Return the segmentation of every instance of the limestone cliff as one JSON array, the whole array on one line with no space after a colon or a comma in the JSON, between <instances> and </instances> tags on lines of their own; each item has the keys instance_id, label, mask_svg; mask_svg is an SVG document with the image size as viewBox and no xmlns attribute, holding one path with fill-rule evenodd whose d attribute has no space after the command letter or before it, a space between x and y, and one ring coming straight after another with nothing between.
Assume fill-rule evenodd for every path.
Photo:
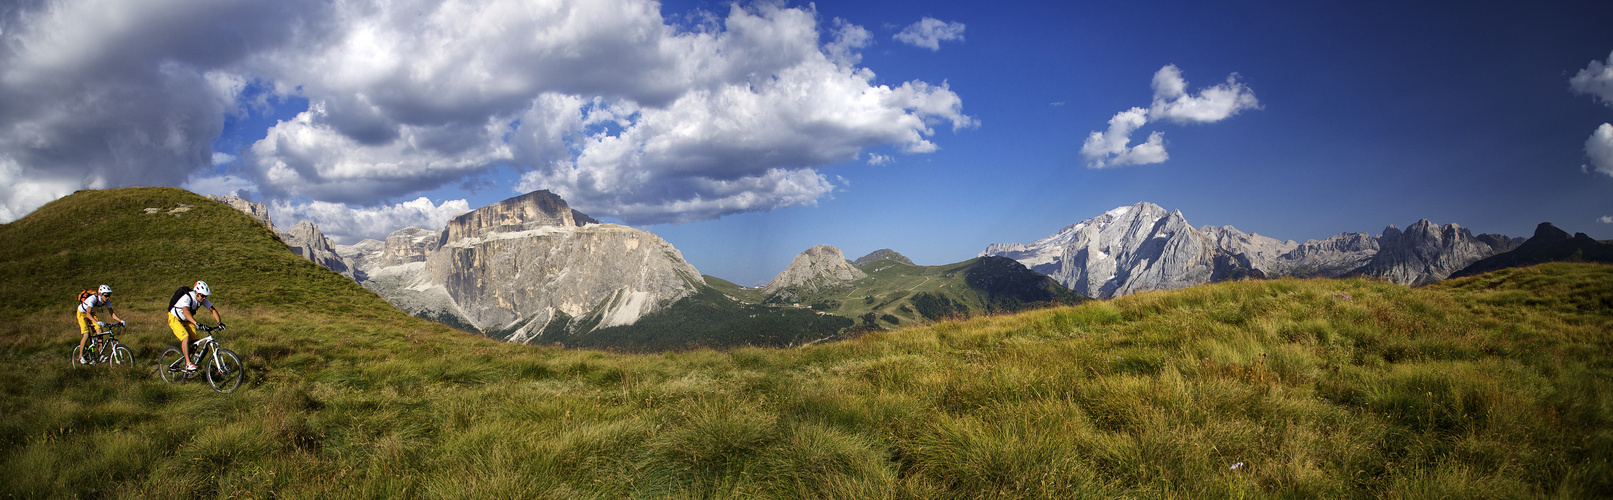
<instances>
[{"instance_id":1,"label":"limestone cliff","mask_svg":"<svg viewBox=\"0 0 1613 500\"><path fill-rule=\"evenodd\" d=\"M654 234L619 225L603 224L569 207L564 200L544 190L508 199L453 218L439 231L411 227L390 234L379 254L370 257L369 280L363 284L405 311L515 342L541 342L546 325L572 330L627 325L698 291L705 283L699 272L684 260L680 252ZM549 325L558 318L565 324Z\"/></svg>"}]
</instances>

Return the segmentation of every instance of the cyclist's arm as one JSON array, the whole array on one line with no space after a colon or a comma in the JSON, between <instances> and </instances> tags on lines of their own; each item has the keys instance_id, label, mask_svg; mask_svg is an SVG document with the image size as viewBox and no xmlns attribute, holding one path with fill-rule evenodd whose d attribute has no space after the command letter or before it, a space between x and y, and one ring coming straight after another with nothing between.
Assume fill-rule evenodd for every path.
<instances>
[{"instance_id":1,"label":"cyclist's arm","mask_svg":"<svg viewBox=\"0 0 1613 500\"><path fill-rule=\"evenodd\" d=\"M115 320L116 322L121 323L124 321L116 313L108 303L105 307L111 318Z\"/></svg>"},{"instance_id":2,"label":"cyclist's arm","mask_svg":"<svg viewBox=\"0 0 1613 500\"><path fill-rule=\"evenodd\" d=\"M209 304L209 309L215 319L215 324L223 324L222 320L219 313L218 313L217 309Z\"/></svg>"},{"instance_id":3,"label":"cyclist's arm","mask_svg":"<svg viewBox=\"0 0 1613 500\"><path fill-rule=\"evenodd\" d=\"M192 324L198 324L191 313L189 307L175 306L180 311L183 320Z\"/></svg>"}]
</instances>

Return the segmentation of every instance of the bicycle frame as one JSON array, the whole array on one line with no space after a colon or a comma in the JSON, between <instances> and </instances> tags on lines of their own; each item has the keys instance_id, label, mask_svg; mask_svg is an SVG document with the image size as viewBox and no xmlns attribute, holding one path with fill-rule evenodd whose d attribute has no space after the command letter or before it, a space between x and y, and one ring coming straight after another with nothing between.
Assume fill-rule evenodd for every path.
<instances>
[{"instance_id":1,"label":"bicycle frame","mask_svg":"<svg viewBox=\"0 0 1613 500\"><path fill-rule=\"evenodd\" d=\"M166 348L158 357L158 375L169 383L186 381L198 376L204 376L216 392L227 393L232 392L239 385L244 373L244 369L237 354L221 346L212 334L192 341L187 339L187 344ZM222 330L223 326L215 328L202 326L202 329L209 332ZM197 370L184 370L186 364L196 365ZM183 355L186 346L190 351L188 357Z\"/></svg>"},{"instance_id":2,"label":"bicycle frame","mask_svg":"<svg viewBox=\"0 0 1613 500\"><path fill-rule=\"evenodd\" d=\"M104 324L104 330L100 333L90 334L82 349L75 347L73 351L75 357L83 359L90 364L113 361L117 349L123 346L117 337L117 332L122 326L115 324Z\"/></svg>"}]
</instances>

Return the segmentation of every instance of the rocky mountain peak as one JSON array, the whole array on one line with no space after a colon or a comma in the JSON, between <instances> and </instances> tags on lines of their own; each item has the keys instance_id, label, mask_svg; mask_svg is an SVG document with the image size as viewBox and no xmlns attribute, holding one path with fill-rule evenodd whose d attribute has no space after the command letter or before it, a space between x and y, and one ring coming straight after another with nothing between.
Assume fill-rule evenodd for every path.
<instances>
[{"instance_id":1,"label":"rocky mountain peak","mask_svg":"<svg viewBox=\"0 0 1613 500\"><path fill-rule=\"evenodd\" d=\"M789 266L763 287L763 294L770 296L781 293L790 294L804 294L844 285L849 282L866 277L865 273L846 260L840 248L827 245L817 245L797 255Z\"/></svg>"},{"instance_id":2,"label":"rocky mountain peak","mask_svg":"<svg viewBox=\"0 0 1613 500\"><path fill-rule=\"evenodd\" d=\"M540 190L494 203L460 215L448 221L438 243L442 246L467 238L479 238L491 233L510 233L526 231L547 227L570 228L599 223L594 219L574 210L560 197L546 190Z\"/></svg>"},{"instance_id":3,"label":"rocky mountain peak","mask_svg":"<svg viewBox=\"0 0 1613 500\"><path fill-rule=\"evenodd\" d=\"M1548 243L1559 241L1565 241L1570 239L1569 233L1556 227L1549 222L1542 222L1537 227L1532 237L1528 240L1529 242Z\"/></svg>"},{"instance_id":4,"label":"rocky mountain peak","mask_svg":"<svg viewBox=\"0 0 1613 500\"><path fill-rule=\"evenodd\" d=\"M355 272L335 250L315 224L310 221L302 220L288 232L279 233L281 238L293 252L304 258L350 278L355 278Z\"/></svg>"}]
</instances>

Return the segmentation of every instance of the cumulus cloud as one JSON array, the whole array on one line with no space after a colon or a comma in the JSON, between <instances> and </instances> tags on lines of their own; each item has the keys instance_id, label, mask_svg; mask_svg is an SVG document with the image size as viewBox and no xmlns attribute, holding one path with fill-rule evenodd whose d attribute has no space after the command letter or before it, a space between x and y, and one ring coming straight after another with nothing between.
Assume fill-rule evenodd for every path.
<instances>
[{"instance_id":1,"label":"cumulus cloud","mask_svg":"<svg viewBox=\"0 0 1613 500\"><path fill-rule=\"evenodd\" d=\"M70 2L26 2L0 10L0 95L6 96L0 108L0 165L40 190L6 198L7 213L0 213L0 222L8 221L74 189L143 185L176 185L212 164L211 142L221 133L226 115L237 111L236 101L246 79L221 70L257 48L285 44L294 30L315 37L328 27L321 17L301 17L323 1L243 2L81 0Z\"/></svg>"},{"instance_id":2,"label":"cumulus cloud","mask_svg":"<svg viewBox=\"0 0 1613 500\"><path fill-rule=\"evenodd\" d=\"M1610 54L1607 62L1592 60L1586 68L1580 70L1570 81L1571 88L1577 93L1587 94L1613 108L1613 54Z\"/></svg>"},{"instance_id":3,"label":"cumulus cloud","mask_svg":"<svg viewBox=\"0 0 1613 500\"><path fill-rule=\"evenodd\" d=\"M941 41L963 41L963 34L966 27L963 23L955 22L947 22L925 16L919 21L906 27L900 32L893 36L895 40L918 47L925 48L935 51L939 50Z\"/></svg>"},{"instance_id":4,"label":"cumulus cloud","mask_svg":"<svg viewBox=\"0 0 1613 500\"><path fill-rule=\"evenodd\" d=\"M1590 165L1596 172L1613 177L1613 124L1605 123L1596 129L1586 141L1585 146L1586 155L1590 161Z\"/></svg>"},{"instance_id":5,"label":"cumulus cloud","mask_svg":"<svg viewBox=\"0 0 1613 500\"><path fill-rule=\"evenodd\" d=\"M375 206L508 167L524 174L519 189L551 189L585 212L640 223L698 220L744 211L814 203L835 189L817 168L856 160L865 147L890 146L910 155L934 151L936 129L978 127L949 86L920 81L876 85L873 70L857 66L872 37L865 28L838 19L820 26L815 10L769 3L733 5L695 25L670 24L650 0L414 0L376 3L358 0L251 2L80 0L32 3L0 13L0 93L9 97L0 110L0 163L24 178L49 180L67 188L178 183L220 164L273 199ZM211 151L227 116L260 110L271 100L308 103L307 108L274 126L231 161ZM42 204L11 197L5 203L24 213ZM957 33L936 29L935 41L956 39Z\"/></svg>"},{"instance_id":6,"label":"cumulus cloud","mask_svg":"<svg viewBox=\"0 0 1613 500\"><path fill-rule=\"evenodd\" d=\"M344 204L325 202L295 203L282 200L272 201L269 205L272 220L289 229L298 221L307 220L314 222L323 234L337 244L353 244L367 238L382 240L394 230L412 226L427 228L439 228L445 226L448 219L471 210L466 200L450 200L436 205L423 196L414 200L396 204L354 209Z\"/></svg>"},{"instance_id":7,"label":"cumulus cloud","mask_svg":"<svg viewBox=\"0 0 1613 500\"><path fill-rule=\"evenodd\" d=\"M1148 122L1149 110L1135 107L1129 110L1118 113L1109 121L1109 128L1103 132L1092 132L1084 143L1081 152L1092 168L1099 168L1160 163L1168 159L1168 155L1164 149L1162 132L1153 132L1145 143L1129 147L1130 135Z\"/></svg>"},{"instance_id":8,"label":"cumulus cloud","mask_svg":"<svg viewBox=\"0 0 1613 500\"><path fill-rule=\"evenodd\" d=\"M1154 97L1149 113L1152 119L1166 119L1178 124L1197 123L1214 123L1230 117L1245 109L1258 109L1260 105L1252 90L1237 81L1237 73L1230 75L1225 83L1201 90L1198 95L1191 95L1186 92L1187 83L1182 77L1179 69L1174 65L1167 65L1157 72L1153 79Z\"/></svg>"},{"instance_id":9,"label":"cumulus cloud","mask_svg":"<svg viewBox=\"0 0 1613 500\"><path fill-rule=\"evenodd\" d=\"M1603 216L1598 219L1598 222L1609 224L1613 224L1613 216Z\"/></svg>"},{"instance_id":10,"label":"cumulus cloud","mask_svg":"<svg viewBox=\"0 0 1613 500\"><path fill-rule=\"evenodd\" d=\"M1152 85L1154 92L1151 108L1135 107L1112 116L1107 130L1091 132L1083 144L1081 153L1089 168L1103 168L1160 163L1170 159L1164 145L1163 132L1153 130L1145 142L1132 146L1130 135L1150 122L1164 120L1179 124L1212 123L1226 119L1245 109L1259 109L1260 106L1251 89L1238 82L1236 74L1229 76L1226 83L1203 89L1196 95L1187 93L1187 84L1176 65L1166 65L1154 74Z\"/></svg>"}]
</instances>

